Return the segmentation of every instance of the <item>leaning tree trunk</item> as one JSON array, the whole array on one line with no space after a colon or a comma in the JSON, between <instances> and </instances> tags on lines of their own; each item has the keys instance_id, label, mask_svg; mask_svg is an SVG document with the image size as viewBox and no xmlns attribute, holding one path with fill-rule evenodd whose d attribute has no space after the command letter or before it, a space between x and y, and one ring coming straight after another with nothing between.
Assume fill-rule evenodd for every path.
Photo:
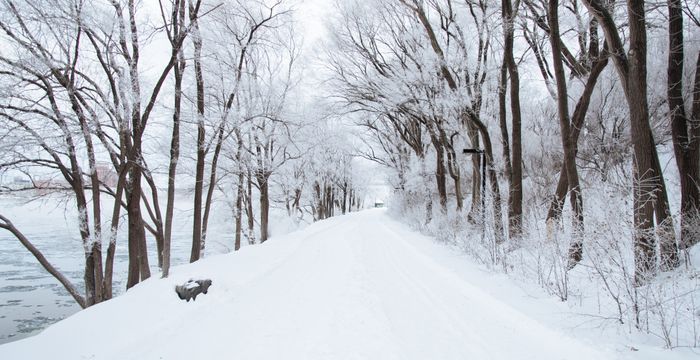
<instances>
[{"instance_id":1,"label":"leaning tree trunk","mask_svg":"<svg viewBox=\"0 0 700 360\"><path fill-rule=\"evenodd\" d=\"M143 193L142 195L142 200L144 203L146 210L154 224L153 229L149 229L151 233L155 238L157 250L157 259L159 268L162 268L163 260L162 258L164 242L164 234L162 213L160 207L160 203L158 193L158 188L154 181L149 169L144 165L142 172L143 176L151 190L152 206Z\"/></svg>"},{"instance_id":2,"label":"leaning tree trunk","mask_svg":"<svg viewBox=\"0 0 700 360\"><path fill-rule=\"evenodd\" d=\"M113 271L116 252L116 240L119 224L122 205L122 199L126 182L127 175L126 166L123 164L119 169L119 176L116 187L114 198L114 202L110 226L109 243L105 263L103 283L104 293L104 299L107 300L113 298Z\"/></svg>"},{"instance_id":3,"label":"leaning tree trunk","mask_svg":"<svg viewBox=\"0 0 700 360\"><path fill-rule=\"evenodd\" d=\"M224 138L224 123L222 122L219 127L216 144L211 164L209 184L204 205L204 213L202 223L202 234L200 251L203 254L205 250L209 216L210 214L213 198L214 191L217 183L217 173L218 159L220 155Z\"/></svg>"},{"instance_id":4,"label":"leaning tree trunk","mask_svg":"<svg viewBox=\"0 0 700 360\"><path fill-rule=\"evenodd\" d=\"M2 215L0 215L0 228L5 229L12 233L29 252L37 259L44 269L57 279L76 302L83 308L89 307L89 305L86 299L80 293L76 286L47 260L43 254L29 241L23 233L18 230L10 220Z\"/></svg>"},{"instance_id":5,"label":"leaning tree trunk","mask_svg":"<svg viewBox=\"0 0 700 360\"><path fill-rule=\"evenodd\" d=\"M571 137L575 152L577 152L577 146L581 131L584 125L587 112L594 89L600 76L607 65L609 57L605 49L603 54L597 58L593 58L593 64L591 70L585 83L583 92L580 97L572 115ZM547 225L549 229L560 219L562 210L565 202L565 197L569 186L565 164L562 164L562 167L554 196L550 204L547 216ZM597 43L592 37L591 42ZM597 54L598 50L592 50Z\"/></svg>"}]
</instances>

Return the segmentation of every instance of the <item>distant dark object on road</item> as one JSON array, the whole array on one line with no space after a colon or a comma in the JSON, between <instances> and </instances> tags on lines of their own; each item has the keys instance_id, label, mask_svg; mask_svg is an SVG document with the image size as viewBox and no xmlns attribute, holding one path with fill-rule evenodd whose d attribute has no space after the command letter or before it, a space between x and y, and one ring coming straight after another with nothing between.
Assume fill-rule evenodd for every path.
<instances>
[{"instance_id":1,"label":"distant dark object on road","mask_svg":"<svg viewBox=\"0 0 700 360\"><path fill-rule=\"evenodd\" d=\"M195 300L200 293L207 294L208 290L212 283L211 279L199 280L194 280L190 279L185 284L176 286L175 290L180 299L185 300L189 303L190 299Z\"/></svg>"}]
</instances>

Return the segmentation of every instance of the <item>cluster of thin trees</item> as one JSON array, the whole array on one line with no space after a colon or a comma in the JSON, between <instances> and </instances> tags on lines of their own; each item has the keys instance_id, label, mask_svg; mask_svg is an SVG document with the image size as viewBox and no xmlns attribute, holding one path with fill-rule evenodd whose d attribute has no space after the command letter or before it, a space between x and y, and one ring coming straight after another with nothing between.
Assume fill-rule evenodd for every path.
<instances>
[{"instance_id":1,"label":"cluster of thin trees","mask_svg":"<svg viewBox=\"0 0 700 360\"><path fill-rule=\"evenodd\" d=\"M576 267L584 255L584 200L579 172L590 151L579 152L579 144L593 138L593 121L614 129L614 136L604 140L609 144L622 138L628 139L632 151L623 160L631 164L632 174L628 184L632 189L636 283L642 284L659 270L670 270L680 265L679 252L697 243L698 191L700 152L700 53L696 42L700 30L695 3L671 0L664 4L642 0L613 1L603 0L391 0L346 3L339 6L339 22L332 24L332 40L327 55L337 100L349 112L360 113L358 122L374 140L373 147L383 151L368 151L367 156L393 169L393 188L412 205L425 206L426 221L430 221L436 207L444 214L454 209L473 220L483 211L481 197L489 195L490 219L497 243L517 242L526 230L523 222L524 166L535 162L523 157L523 144L538 142L534 139L523 139L523 126L536 127L551 119L533 118L542 103L555 104L561 156L555 168L532 168L531 173L549 172L550 177L559 176L555 186L546 190L551 195L547 221L548 225L560 223L567 196L572 213L568 268ZM615 79L607 92L620 90L626 103L613 104L626 119L618 124L619 117L600 115L601 102L592 95L601 87L599 80L606 71ZM671 137L681 188L668 190L656 146L667 131ZM655 70L667 72L666 83L648 83L649 34L668 41L659 45L668 60L662 65L654 61ZM488 187L484 195L481 190L480 156L462 157L463 148L483 149ZM676 234L667 192L680 191L680 232ZM667 88L654 115L650 114L649 95L653 86ZM471 192L471 206L467 213L463 199ZM471 177L463 171L472 168ZM683 38L690 34L695 42Z\"/></svg>"},{"instance_id":2,"label":"cluster of thin trees","mask_svg":"<svg viewBox=\"0 0 700 360\"><path fill-rule=\"evenodd\" d=\"M208 227L216 201L226 200L232 212L235 251L244 243L262 243L269 238L270 208L277 206L298 220L308 213L315 220L359 208L360 186L354 181L349 147L336 146L330 151L317 149L324 144L316 132L330 128L318 123L312 125L295 111L295 90L301 76L299 38L294 29L291 4L286 1L228 0L168 0L141 2L134 0L1 0L0 11L0 172L25 174L32 182L25 188L12 190L28 192L37 188L66 196L77 211L78 225L85 256L84 292L50 263L6 214L0 214L0 228L10 231L67 290L83 308L113 297L113 275L118 233L127 232L128 262L127 289L151 276L147 240L154 239L161 276L167 277L170 269L176 189L187 189L193 207L191 262L201 259L206 248ZM119 180L109 181L97 169L106 164ZM326 157L313 157L318 151Z\"/></svg>"}]
</instances>

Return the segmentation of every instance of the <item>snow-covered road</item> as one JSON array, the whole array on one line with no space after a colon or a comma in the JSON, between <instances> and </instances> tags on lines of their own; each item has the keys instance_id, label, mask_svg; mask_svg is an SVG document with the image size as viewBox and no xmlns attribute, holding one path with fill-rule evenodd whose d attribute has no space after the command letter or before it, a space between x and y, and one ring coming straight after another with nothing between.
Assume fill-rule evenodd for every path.
<instances>
[{"instance_id":1,"label":"snow-covered road","mask_svg":"<svg viewBox=\"0 0 700 360\"><path fill-rule=\"evenodd\" d=\"M81 312L50 327L38 336L0 346L0 359L381 359L602 359L614 357L613 351L600 352L562 333L549 328L489 294L441 264L440 260L416 247L415 243L429 241L394 221L382 210L373 210L323 221L294 234L273 238L263 245L246 247L236 254L211 257L197 263L175 268L170 279L151 279L115 299ZM172 289L189 278L212 278L210 292L189 303L179 300Z\"/></svg>"}]
</instances>

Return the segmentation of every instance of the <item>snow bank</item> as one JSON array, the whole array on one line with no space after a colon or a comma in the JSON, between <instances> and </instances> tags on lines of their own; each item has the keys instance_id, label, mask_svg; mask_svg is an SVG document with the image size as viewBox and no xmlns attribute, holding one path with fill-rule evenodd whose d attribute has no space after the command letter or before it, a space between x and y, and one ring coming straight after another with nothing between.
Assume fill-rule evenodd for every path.
<instances>
[{"instance_id":1,"label":"snow bank","mask_svg":"<svg viewBox=\"0 0 700 360\"><path fill-rule=\"evenodd\" d=\"M372 210L319 222L295 233L273 238L261 245L245 247L237 253L210 257L193 264L175 267L169 279L149 279L111 301L92 307L50 327L37 336L0 346L0 359L13 359L300 359L524 359L691 358L693 353L649 348L632 351L630 345L603 341L594 335L575 338L571 330L552 319L566 311L560 304L547 300L533 300L529 294L501 276L487 274L466 262L464 256L411 231L389 218L384 210ZM173 288L191 278L210 278L213 282L208 294L198 296L195 302L183 302L176 295Z\"/></svg>"}]
</instances>

